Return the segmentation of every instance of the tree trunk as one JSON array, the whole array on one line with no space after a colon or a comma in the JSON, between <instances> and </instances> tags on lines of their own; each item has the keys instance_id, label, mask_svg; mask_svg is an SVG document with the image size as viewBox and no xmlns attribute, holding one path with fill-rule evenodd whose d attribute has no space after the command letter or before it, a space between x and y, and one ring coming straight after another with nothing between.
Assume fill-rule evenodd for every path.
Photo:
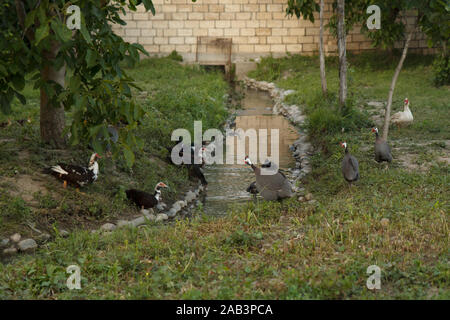
<instances>
[{"instance_id":1,"label":"tree trunk","mask_svg":"<svg viewBox=\"0 0 450 320\"><path fill-rule=\"evenodd\" d=\"M324 4L324 0L320 0L320 34L319 45L320 65L320 72L321 80L323 95L326 96L327 94L327 85L326 78L325 65L325 61L323 43L323 26Z\"/></svg>"},{"instance_id":2,"label":"tree trunk","mask_svg":"<svg viewBox=\"0 0 450 320\"><path fill-rule=\"evenodd\" d=\"M388 97L387 105L385 113L385 120L383 130L383 136L382 136L385 141L387 141L389 129L391 111L393 95L398 77L403 65L404 61L406 57L410 41L412 37L414 30L414 29L409 32L408 36L407 37L401 58L396 68L391 84Z\"/></svg>"},{"instance_id":3,"label":"tree trunk","mask_svg":"<svg viewBox=\"0 0 450 320\"><path fill-rule=\"evenodd\" d=\"M346 42L345 19L345 0L338 0L338 6L337 10L338 16L338 40L339 62L339 76L340 80L339 99L339 104L341 109L345 105L347 93L347 72L346 49Z\"/></svg>"},{"instance_id":4,"label":"tree trunk","mask_svg":"<svg viewBox=\"0 0 450 320\"><path fill-rule=\"evenodd\" d=\"M65 140L62 134L65 126L65 117L63 105L54 105L45 92L44 88L41 88L40 93L40 130L42 142L53 144L57 147L61 147L65 145ZM55 42L49 51L43 52L43 57L47 60L47 64L41 71L41 79L47 83L53 81L64 87L65 77L65 64L60 70L55 70L51 65L59 50L60 46L59 44Z\"/></svg>"}]
</instances>

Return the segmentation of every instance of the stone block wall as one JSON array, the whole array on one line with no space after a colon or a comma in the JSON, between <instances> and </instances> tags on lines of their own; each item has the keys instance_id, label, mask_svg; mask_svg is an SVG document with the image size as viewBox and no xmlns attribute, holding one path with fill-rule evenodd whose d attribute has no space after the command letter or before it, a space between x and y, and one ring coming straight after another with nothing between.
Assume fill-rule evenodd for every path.
<instances>
[{"instance_id":1,"label":"stone block wall","mask_svg":"<svg viewBox=\"0 0 450 320\"><path fill-rule=\"evenodd\" d=\"M203 50L206 54L208 50L197 46L198 37L225 38L232 38L232 62L243 61L248 59L271 54L278 56L289 53L313 54L318 52L319 32L319 22L318 15L314 24L308 21L294 17L286 17L285 13L287 0L198 0L194 3L190 0L153 0L156 12L154 16L149 12L145 12L143 5L139 6L137 12L129 12L122 18L127 22L126 26L114 26L115 32L130 42L136 42L142 44L149 53L160 55L168 55L173 49L181 54L186 61L196 61L197 51ZM347 50L355 52L372 49L370 41L364 36L360 34L359 27L351 31L347 38ZM416 33L413 38L411 45L412 50L429 53L425 37L422 33ZM335 54L337 50L336 40L326 32L325 49L328 54ZM331 0L326 0L325 11L324 15L327 23L332 14ZM214 60L214 56L218 52L212 52L209 60ZM408 21L413 22L413 17L409 16ZM397 44L401 47L402 43Z\"/></svg>"}]
</instances>

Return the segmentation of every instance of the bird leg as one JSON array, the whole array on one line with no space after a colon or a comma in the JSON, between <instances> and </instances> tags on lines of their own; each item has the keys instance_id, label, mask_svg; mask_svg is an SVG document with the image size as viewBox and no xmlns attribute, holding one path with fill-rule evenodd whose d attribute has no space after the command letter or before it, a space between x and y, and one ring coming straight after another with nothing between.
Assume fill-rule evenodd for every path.
<instances>
[{"instance_id":1,"label":"bird leg","mask_svg":"<svg viewBox=\"0 0 450 320\"><path fill-rule=\"evenodd\" d=\"M63 188L66 189L67 187L67 182L65 179L63 183Z\"/></svg>"},{"instance_id":2,"label":"bird leg","mask_svg":"<svg viewBox=\"0 0 450 320\"><path fill-rule=\"evenodd\" d=\"M87 194L83 192L81 192L79 188L76 188L76 192L82 195L87 196Z\"/></svg>"}]
</instances>

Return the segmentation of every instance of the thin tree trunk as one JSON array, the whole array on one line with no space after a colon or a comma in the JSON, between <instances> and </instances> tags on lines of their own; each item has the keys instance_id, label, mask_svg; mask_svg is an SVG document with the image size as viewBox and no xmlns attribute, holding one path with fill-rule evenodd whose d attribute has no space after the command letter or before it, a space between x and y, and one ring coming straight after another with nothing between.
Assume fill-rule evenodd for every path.
<instances>
[{"instance_id":1,"label":"thin tree trunk","mask_svg":"<svg viewBox=\"0 0 450 320\"><path fill-rule=\"evenodd\" d=\"M323 95L326 96L327 94L327 85L326 78L325 65L325 61L323 43L323 26L324 20L323 22L324 8L324 0L320 0L320 36L319 45L320 65L320 70L321 80Z\"/></svg>"},{"instance_id":2,"label":"thin tree trunk","mask_svg":"<svg viewBox=\"0 0 450 320\"><path fill-rule=\"evenodd\" d=\"M41 88L40 93L40 127L41 139L46 143L54 144L57 147L61 147L65 144L65 140L62 134L65 126L65 117L63 105L54 105L45 92L44 88ZM43 53L44 58L46 59L48 63L41 71L41 79L46 82L54 81L64 87L65 77L65 64L60 70L55 70L51 65L57 54L60 48L59 44L55 42L50 49L50 50Z\"/></svg>"},{"instance_id":3,"label":"thin tree trunk","mask_svg":"<svg viewBox=\"0 0 450 320\"><path fill-rule=\"evenodd\" d=\"M339 76L340 80L339 99L339 105L341 109L345 105L347 94L347 72L346 49L346 42L345 19L345 0L338 0L338 9L337 7L338 15L338 40L339 62Z\"/></svg>"},{"instance_id":4,"label":"thin tree trunk","mask_svg":"<svg viewBox=\"0 0 450 320\"><path fill-rule=\"evenodd\" d=\"M404 46L402 55L400 60L396 68L391 84L388 97L387 105L385 113L385 120L383 130L383 136L382 136L385 141L387 141L389 129L391 111L393 95L398 77L403 65L404 61L406 57L410 41L414 32L415 27L414 29L410 31L408 35Z\"/></svg>"}]
</instances>

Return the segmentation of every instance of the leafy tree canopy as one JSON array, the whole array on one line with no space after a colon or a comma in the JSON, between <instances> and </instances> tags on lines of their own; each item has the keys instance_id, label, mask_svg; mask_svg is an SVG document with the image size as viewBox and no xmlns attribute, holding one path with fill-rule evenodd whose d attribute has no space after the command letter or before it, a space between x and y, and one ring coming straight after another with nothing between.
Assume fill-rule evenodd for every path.
<instances>
[{"instance_id":1,"label":"leafy tree canopy","mask_svg":"<svg viewBox=\"0 0 450 320\"><path fill-rule=\"evenodd\" d=\"M133 66L138 62L141 54L149 55L141 45L126 42L112 31L112 24L126 25L118 13L125 13L125 8L136 12L136 6L143 4L146 10L155 13L154 6L150 0L15 0L4 0L0 5L0 110L5 113L11 112L11 103L15 97L24 105L27 99L20 93L27 81L33 82L35 87L45 91L53 105L63 104L66 111L72 111L73 121L66 131L70 131L70 143L74 145L91 142L96 152L102 152L110 141L107 125L114 125L120 128L120 137L117 144L112 144L114 155L122 150L129 166L134 162L133 148L142 147L143 142L135 137L133 131L145 113L132 97L131 88L136 86L133 79L126 72L123 66ZM44 81L40 71L50 64L56 71L65 65L68 71L65 87L51 81ZM65 23L71 14L67 14L67 8L71 5L78 5L81 10L81 28L77 30L70 30ZM46 59L45 52L50 52L56 43L59 47L55 59ZM104 136L103 142L96 138L98 135Z\"/></svg>"}]
</instances>

